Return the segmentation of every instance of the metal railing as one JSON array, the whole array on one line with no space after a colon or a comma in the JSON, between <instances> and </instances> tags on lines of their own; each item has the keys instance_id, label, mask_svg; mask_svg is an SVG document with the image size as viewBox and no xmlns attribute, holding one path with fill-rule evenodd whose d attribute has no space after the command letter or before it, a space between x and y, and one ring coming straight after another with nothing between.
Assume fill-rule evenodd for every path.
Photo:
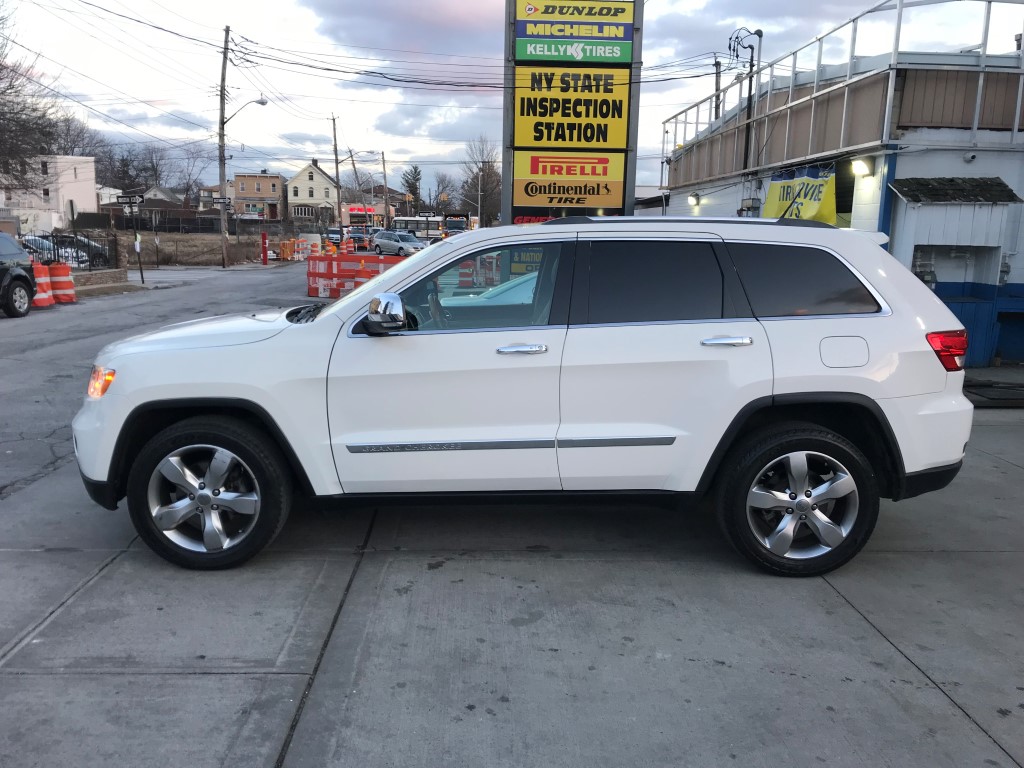
<instances>
[{"instance_id":1,"label":"metal railing","mask_svg":"<svg viewBox=\"0 0 1024 768\"><path fill-rule=\"evenodd\" d=\"M662 151L668 167L663 166L661 186L682 184L799 163L834 154L883 147L894 139L894 110L898 109L897 71L965 72L972 110L969 126L970 134L962 140L977 144L980 130L989 127L1006 132L1005 145L1018 144L1024 89L1024 65L1018 40L1015 52L991 54L992 30L1024 32L1024 0L884 0L795 50L749 71L745 69L730 83L663 121ZM914 51L915 41L908 28L923 39L934 39L943 27L928 17L941 18L959 34L980 34L980 42L946 52ZM1009 101L996 124L986 126L984 120L993 110L992 102L997 96ZM995 73L998 79L986 90L986 79ZM993 95L997 86L1005 93Z\"/></svg>"}]
</instances>

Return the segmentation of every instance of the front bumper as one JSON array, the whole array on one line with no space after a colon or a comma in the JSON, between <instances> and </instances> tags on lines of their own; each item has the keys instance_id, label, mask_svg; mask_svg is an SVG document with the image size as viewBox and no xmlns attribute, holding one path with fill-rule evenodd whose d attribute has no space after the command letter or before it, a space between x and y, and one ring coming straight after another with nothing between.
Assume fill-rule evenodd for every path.
<instances>
[{"instance_id":1,"label":"front bumper","mask_svg":"<svg viewBox=\"0 0 1024 768\"><path fill-rule=\"evenodd\" d=\"M109 510L117 510L119 498L116 487L111 483L104 481L95 481L81 474L82 479L89 497L96 503Z\"/></svg>"}]
</instances>

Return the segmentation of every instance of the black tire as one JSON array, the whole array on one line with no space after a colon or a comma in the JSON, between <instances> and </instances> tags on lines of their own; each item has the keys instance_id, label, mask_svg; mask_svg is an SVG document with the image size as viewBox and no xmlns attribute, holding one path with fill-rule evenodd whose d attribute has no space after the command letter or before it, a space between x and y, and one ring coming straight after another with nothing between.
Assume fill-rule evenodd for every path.
<instances>
[{"instance_id":1,"label":"black tire","mask_svg":"<svg viewBox=\"0 0 1024 768\"><path fill-rule=\"evenodd\" d=\"M164 559L188 569L207 570L231 568L249 560L272 542L286 522L292 499L292 479L288 465L275 443L264 432L241 421L227 417L202 416L186 419L159 432L142 448L132 464L127 483L127 504L133 525L144 542ZM192 477L198 480L211 479L215 485L214 454L224 459L223 483L217 488L200 485L188 495L189 484L172 483L159 469L166 458L176 457L178 464L193 470ZM157 524L156 513L162 509L179 521L162 530ZM211 549L204 536L220 540L224 547ZM231 509L234 498L239 509L253 510L244 514Z\"/></svg>"},{"instance_id":2,"label":"black tire","mask_svg":"<svg viewBox=\"0 0 1024 768\"><path fill-rule=\"evenodd\" d=\"M400 257L404 257L407 255L406 254L403 247L399 247L397 254Z\"/></svg>"},{"instance_id":3,"label":"black tire","mask_svg":"<svg viewBox=\"0 0 1024 768\"><path fill-rule=\"evenodd\" d=\"M789 576L812 576L826 573L850 561L867 542L875 526L879 508L878 483L870 463L854 444L832 431L813 424L796 422L776 425L757 432L736 446L723 462L715 500L718 519L725 536L742 555L770 573Z\"/></svg>"},{"instance_id":4,"label":"black tire","mask_svg":"<svg viewBox=\"0 0 1024 768\"><path fill-rule=\"evenodd\" d=\"M381 255L382 254L382 250L380 246L376 244L375 249L375 251L377 255Z\"/></svg>"},{"instance_id":5,"label":"black tire","mask_svg":"<svg viewBox=\"0 0 1024 768\"><path fill-rule=\"evenodd\" d=\"M3 297L2 304L2 310L8 318L23 318L30 312L33 292L27 282L22 279L12 279Z\"/></svg>"}]
</instances>

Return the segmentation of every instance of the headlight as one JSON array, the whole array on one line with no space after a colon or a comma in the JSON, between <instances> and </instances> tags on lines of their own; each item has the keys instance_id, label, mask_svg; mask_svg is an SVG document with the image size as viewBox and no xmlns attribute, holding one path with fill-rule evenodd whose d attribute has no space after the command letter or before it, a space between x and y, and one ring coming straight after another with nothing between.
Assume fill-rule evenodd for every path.
<instances>
[{"instance_id":1,"label":"headlight","mask_svg":"<svg viewBox=\"0 0 1024 768\"><path fill-rule=\"evenodd\" d=\"M103 396L114 380L116 371L98 366L93 366L92 371L87 390L87 396L94 398L99 398Z\"/></svg>"}]
</instances>

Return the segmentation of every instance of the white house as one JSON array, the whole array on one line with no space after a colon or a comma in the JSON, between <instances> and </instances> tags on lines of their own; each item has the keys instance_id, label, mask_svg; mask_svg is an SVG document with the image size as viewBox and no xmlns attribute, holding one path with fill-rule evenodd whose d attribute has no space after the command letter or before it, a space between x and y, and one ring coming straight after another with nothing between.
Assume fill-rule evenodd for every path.
<instances>
[{"instance_id":1,"label":"white house","mask_svg":"<svg viewBox=\"0 0 1024 768\"><path fill-rule=\"evenodd\" d=\"M287 181L287 196L289 213L292 219L333 222L337 217L337 196L335 180L322 169L315 158Z\"/></svg>"},{"instance_id":2,"label":"white house","mask_svg":"<svg viewBox=\"0 0 1024 768\"><path fill-rule=\"evenodd\" d=\"M96 178L94 158L74 156L39 156L33 162L37 163L40 180L38 187L30 190L12 190L7 193L6 207L18 218L22 233L47 233L56 228L67 228L71 221L71 204L75 213L97 213Z\"/></svg>"}]
</instances>

